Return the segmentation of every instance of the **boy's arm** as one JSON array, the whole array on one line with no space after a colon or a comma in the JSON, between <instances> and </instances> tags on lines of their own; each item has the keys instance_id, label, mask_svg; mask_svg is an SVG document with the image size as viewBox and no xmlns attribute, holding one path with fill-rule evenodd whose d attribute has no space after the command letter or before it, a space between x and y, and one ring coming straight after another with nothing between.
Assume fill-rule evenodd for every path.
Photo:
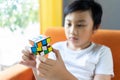
<instances>
[{"instance_id":1,"label":"boy's arm","mask_svg":"<svg viewBox=\"0 0 120 80\"><path fill-rule=\"evenodd\" d=\"M37 71L34 67L34 69L31 70L33 70L33 74L34 74L36 80L46 80L44 79L39 77L37 73Z\"/></svg>"},{"instance_id":2,"label":"boy's arm","mask_svg":"<svg viewBox=\"0 0 120 80\"><path fill-rule=\"evenodd\" d=\"M110 75L106 75L98 74L99 75L95 75L94 80L111 80L111 76Z\"/></svg>"}]
</instances>

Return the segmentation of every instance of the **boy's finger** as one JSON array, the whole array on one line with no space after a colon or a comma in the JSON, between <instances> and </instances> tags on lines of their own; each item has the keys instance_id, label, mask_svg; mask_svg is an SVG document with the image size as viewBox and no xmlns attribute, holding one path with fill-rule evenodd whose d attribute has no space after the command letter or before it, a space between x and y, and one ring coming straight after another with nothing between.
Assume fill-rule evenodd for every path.
<instances>
[{"instance_id":1,"label":"boy's finger","mask_svg":"<svg viewBox=\"0 0 120 80\"><path fill-rule=\"evenodd\" d=\"M30 53L31 53L31 50L29 46L25 46L25 50Z\"/></svg>"},{"instance_id":2,"label":"boy's finger","mask_svg":"<svg viewBox=\"0 0 120 80\"><path fill-rule=\"evenodd\" d=\"M29 56L31 54L25 50L22 50L22 52L24 55Z\"/></svg>"},{"instance_id":3,"label":"boy's finger","mask_svg":"<svg viewBox=\"0 0 120 80\"><path fill-rule=\"evenodd\" d=\"M36 62L34 61L26 61L28 62L24 61L20 61L19 64L25 65L29 67L35 68Z\"/></svg>"},{"instance_id":4,"label":"boy's finger","mask_svg":"<svg viewBox=\"0 0 120 80\"><path fill-rule=\"evenodd\" d=\"M32 53L31 54L29 50L22 50L22 54L28 57L32 55L34 56Z\"/></svg>"}]
</instances>

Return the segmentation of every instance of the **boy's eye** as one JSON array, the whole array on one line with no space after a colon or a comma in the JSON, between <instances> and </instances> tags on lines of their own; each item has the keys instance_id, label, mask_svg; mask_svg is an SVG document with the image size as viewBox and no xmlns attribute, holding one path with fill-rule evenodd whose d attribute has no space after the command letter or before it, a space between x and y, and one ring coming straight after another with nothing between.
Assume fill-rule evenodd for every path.
<instances>
[{"instance_id":1,"label":"boy's eye","mask_svg":"<svg viewBox=\"0 0 120 80\"><path fill-rule=\"evenodd\" d=\"M80 24L76 26L80 27L84 27L86 25Z\"/></svg>"},{"instance_id":2,"label":"boy's eye","mask_svg":"<svg viewBox=\"0 0 120 80\"><path fill-rule=\"evenodd\" d=\"M67 23L67 26L71 26L71 23Z\"/></svg>"}]
</instances>

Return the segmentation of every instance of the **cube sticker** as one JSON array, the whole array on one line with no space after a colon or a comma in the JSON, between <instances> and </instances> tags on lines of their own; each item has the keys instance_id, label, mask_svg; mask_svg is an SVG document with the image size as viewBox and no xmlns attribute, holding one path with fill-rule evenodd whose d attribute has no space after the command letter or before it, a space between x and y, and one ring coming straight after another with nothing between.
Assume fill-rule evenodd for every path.
<instances>
[{"instance_id":1,"label":"cube sticker","mask_svg":"<svg viewBox=\"0 0 120 80\"><path fill-rule=\"evenodd\" d=\"M29 40L29 44L30 43L32 47L31 48L32 53L35 55L39 55L43 56L47 54L52 51L52 48L49 44L51 40L51 38L50 37L46 37L41 35L39 36Z\"/></svg>"}]
</instances>

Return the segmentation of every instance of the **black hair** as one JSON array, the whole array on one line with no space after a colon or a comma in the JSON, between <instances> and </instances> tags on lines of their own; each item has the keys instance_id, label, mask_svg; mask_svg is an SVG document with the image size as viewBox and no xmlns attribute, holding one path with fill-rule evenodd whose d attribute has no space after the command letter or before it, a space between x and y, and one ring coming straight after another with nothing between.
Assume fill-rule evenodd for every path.
<instances>
[{"instance_id":1,"label":"black hair","mask_svg":"<svg viewBox=\"0 0 120 80\"><path fill-rule=\"evenodd\" d=\"M65 16L73 12L78 11L85 11L90 10L92 15L93 23L94 21L93 29L98 29L98 27L101 23L102 13L103 15L102 6L101 5L93 0L75 0L67 6L64 10L64 17L67 17Z\"/></svg>"}]
</instances>

